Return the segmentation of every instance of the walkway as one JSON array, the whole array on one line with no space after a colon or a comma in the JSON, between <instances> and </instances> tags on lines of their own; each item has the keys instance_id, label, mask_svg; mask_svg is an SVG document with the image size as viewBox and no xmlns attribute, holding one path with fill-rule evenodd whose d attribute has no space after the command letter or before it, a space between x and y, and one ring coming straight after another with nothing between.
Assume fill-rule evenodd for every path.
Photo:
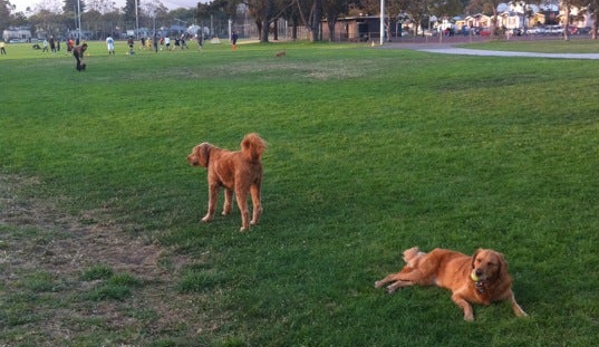
<instances>
[{"instance_id":1,"label":"walkway","mask_svg":"<svg viewBox=\"0 0 599 347\"><path fill-rule=\"evenodd\" d=\"M461 48L453 47L452 43L388 43L383 46L387 48L404 49L415 50L433 53L459 55L482 56L513 57L547 58L552 59L569 59L592 60L599 60L599 53L545 53L527 52L505 51L495 51L475 49Z\"/></svg>"}]
</instances>

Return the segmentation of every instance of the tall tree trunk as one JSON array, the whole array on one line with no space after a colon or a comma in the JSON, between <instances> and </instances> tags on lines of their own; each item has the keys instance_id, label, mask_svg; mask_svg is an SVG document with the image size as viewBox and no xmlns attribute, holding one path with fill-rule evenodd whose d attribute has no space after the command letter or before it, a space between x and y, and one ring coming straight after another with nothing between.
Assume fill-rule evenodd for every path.
<instances>
[{"instance_id":1,"label":"tall tree trunk","mask_svg":"<svg viewBox=\"0 0 599 347\"><path fill-rule=\"evenodd\" d=\"M268 18L263 18L261 22L261 29L260 38L260 42L265 43L269 42L268 35L269 37L269 32L270 24Z\"/></svg>"},{"instance_id":2,"label":"tall tree trunk","mask_svg":"<svg viewBox=\"0 0 599 347\"><path fill-rule=\"evenodd\" d=\"M599 10L596 10L592 17L594 19L593 21L591 33L591 39L596 40L597 40L597 31L599 28L599 22L598 24L599 18Z\"/></svg>"},{"instance_id":3,"label":"tall tree trunk","mask_svg":"<svg viewBox=\"0 0 599 347\"><path fill-rule=\"evenodd\" d=\"M569 41L570 37L569 27L570 11L570 6L569 2L564 2L565 22L564 26L563 37L565 41Z\"/></svg>"},{"instance_id":4,"label":"tall tree trunk","mask_svg":"<svg viewBox=\"0 0 599 347\"><path fill-rule=\"evenodd\" d=\"M322 5L321 0L314 0L313 11L312 9L311 28L311 32L312 36L311 41L313 42L320 41L319 35L320 33L320 22L322 15Z\"/></svg>"},{"instance_id":5,"label":"tall tree trunk","mask_svg":"<svg viewBox=\"0 0 599 347\"><path fill-rule=\"evenodd\" d=\"M294 21L292 25L292 40L296 41L298 38L298 26L297 21Z\"/></svg>"}]
</instances>

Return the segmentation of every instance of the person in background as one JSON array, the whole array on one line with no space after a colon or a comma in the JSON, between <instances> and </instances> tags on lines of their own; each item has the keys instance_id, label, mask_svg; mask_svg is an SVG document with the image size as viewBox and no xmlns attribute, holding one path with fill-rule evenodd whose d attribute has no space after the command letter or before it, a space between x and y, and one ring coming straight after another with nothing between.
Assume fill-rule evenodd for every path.
<instances>
[{"instance_id":1,"label":"person in background","mask_svg":"<svg viewBox=\"0 0 599 347\"><path fill-rule=\"evenodd\" d=\"M106 39L107 48L109 56L110 54L115 55L114 40L111 36L110 34Z\"/></svg>"},{"instance_id":2,"label":"person in background","mask_svg":"<svg viewBox=\"0 0 599 347\"><path fill-rule=\"evenodd\" d=\"M133 37L129 37L128 41L127 42L130 49L129 51L131 55L132 54L134 50L134 41Z\"/></svg>"},{"instance_id":3,"label":"person in background","mask_svg":"<svg viewBox=\"0 0 599 347\"><path fill-rule=\"evenodd\" d=\"M7 55L6 49L5 48L5 44L4 40L0 40L0 55Z\"/></svg>"},{"instance_id":4,"label":"person in background","mask_svg":"<svg viewBox=\"0 0 599 347\"><path fill-rule=\"evenodd\" d=\"M50 46L50 49L52 53L56 53L56 44L54 36L50 36L49 42Z\"/></svg>"},{"instance_id":5,"label":"person in background","mask_svg":"<svg viewBox=\"0 0 599 347\"><path fill-rule=\"evenodd\" d=\"M196 34L196 39L199 46L198 50L199 49L200 51L203 47L203 36L200 32L200 34Z\"/></svg>"},{"instance_id":6,"label":"person in background","mask_svg":"<svg viewBox=\"0 0 599 347\"><path fill-rule=\"evenodd\" d=\"M71 54L75 46L75 42L72 38L67 40L67 54Z\"/></svg>"},{"instance_id":7,"label":"person in background","mask_svg":"<svg viewBox=\"0 0 599 347\"><path fill-rule=\"evenodd\" d=\"M188 48L186 43L185 34L182 34L180 39L181 43L181 49L185 49Z\"/></svg>"},{"instance_id":8,"label":"person in background","mask_svg":"<svg viewBox=\"0 0 599 347\"><path fill-rule=\"evenodd\" d=\"M237 44L238 36L237 32L233 31L232 36L231 34L231 39L233 50L237 50Z\"/></svg>"},{"instance_id":9,"label":"person in background","mask_svg":"<svg viewBox=\"0 0 599 347\"><path fill-rule=\"evenodd\" d=\"M78 46L73 49L73 54L75 58L77 61L76 67L77 71L84 71L86 68L86 63L85 63L83 58L88 46L87 43L84 43L80 46Z\"/></svg>"}]
</instances>

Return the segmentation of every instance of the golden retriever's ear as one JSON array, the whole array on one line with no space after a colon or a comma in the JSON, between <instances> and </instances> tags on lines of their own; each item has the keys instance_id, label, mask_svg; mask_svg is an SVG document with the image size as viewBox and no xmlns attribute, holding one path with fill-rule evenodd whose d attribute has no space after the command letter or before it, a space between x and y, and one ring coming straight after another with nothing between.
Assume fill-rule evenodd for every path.
<instances>
[{"instance_id":1,"label":"golden retriever's ear","mask_svg":"<svg viewBox=\"0 0 599 347\"><path fill-rule=\"evenodd\" d=\"M208 165L210 157L210 153L212 146L207 143L203 143L196 147L196 154L198 157L200 166L204 167L208 167Z\"/></svg>"},{"instance_id":2,"label":"golden retriever's ear","mask_svg":"<svg viewBox=\"0 0 599 347\"><path fill-rule=\"evenodd\" d=\"M482 251L482 248L480 248L472 255L471 260L471 267L474 268L475 268L475 262L476 258L478 255L478 253Z\"/></svg>"},{"instance_id":3,"label":"golden retriever's ear","mask_svg":"<svg viewBox=\"0 0 599 347\"><path fill-rule=\"evenodd\" d=\"M498 273L500 278L507 278L508 274L508 263L505 259L504 255L502 253L498 253L499 267Z\"/></svg>"}]
</instances>

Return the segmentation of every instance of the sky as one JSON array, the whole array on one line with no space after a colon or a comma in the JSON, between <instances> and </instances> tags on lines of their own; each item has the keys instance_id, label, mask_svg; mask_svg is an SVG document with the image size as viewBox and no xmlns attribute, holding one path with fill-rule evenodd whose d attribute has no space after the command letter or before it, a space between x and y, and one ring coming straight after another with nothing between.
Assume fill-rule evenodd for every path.
<instances>
[{"instance_id":1,"label":"sky","mask_svg":"<svg viewBox=\"0 0 599 347\"><path fill-rule=\"evenodd\" d=\"M160 0L161 3L170 9L174 9L182 7L187 8L196 7L198 2L210 2L207 0ZM43 0L9 0L12 5L16 5L16 12L25 12L27 7L35 8L37 4L45 2ZM126 0L114 0L118 8L124 7ZM62 5L63 1L59 0ZM143 3L143 0L139 1Z\"/></svg>"}]
</instances>

